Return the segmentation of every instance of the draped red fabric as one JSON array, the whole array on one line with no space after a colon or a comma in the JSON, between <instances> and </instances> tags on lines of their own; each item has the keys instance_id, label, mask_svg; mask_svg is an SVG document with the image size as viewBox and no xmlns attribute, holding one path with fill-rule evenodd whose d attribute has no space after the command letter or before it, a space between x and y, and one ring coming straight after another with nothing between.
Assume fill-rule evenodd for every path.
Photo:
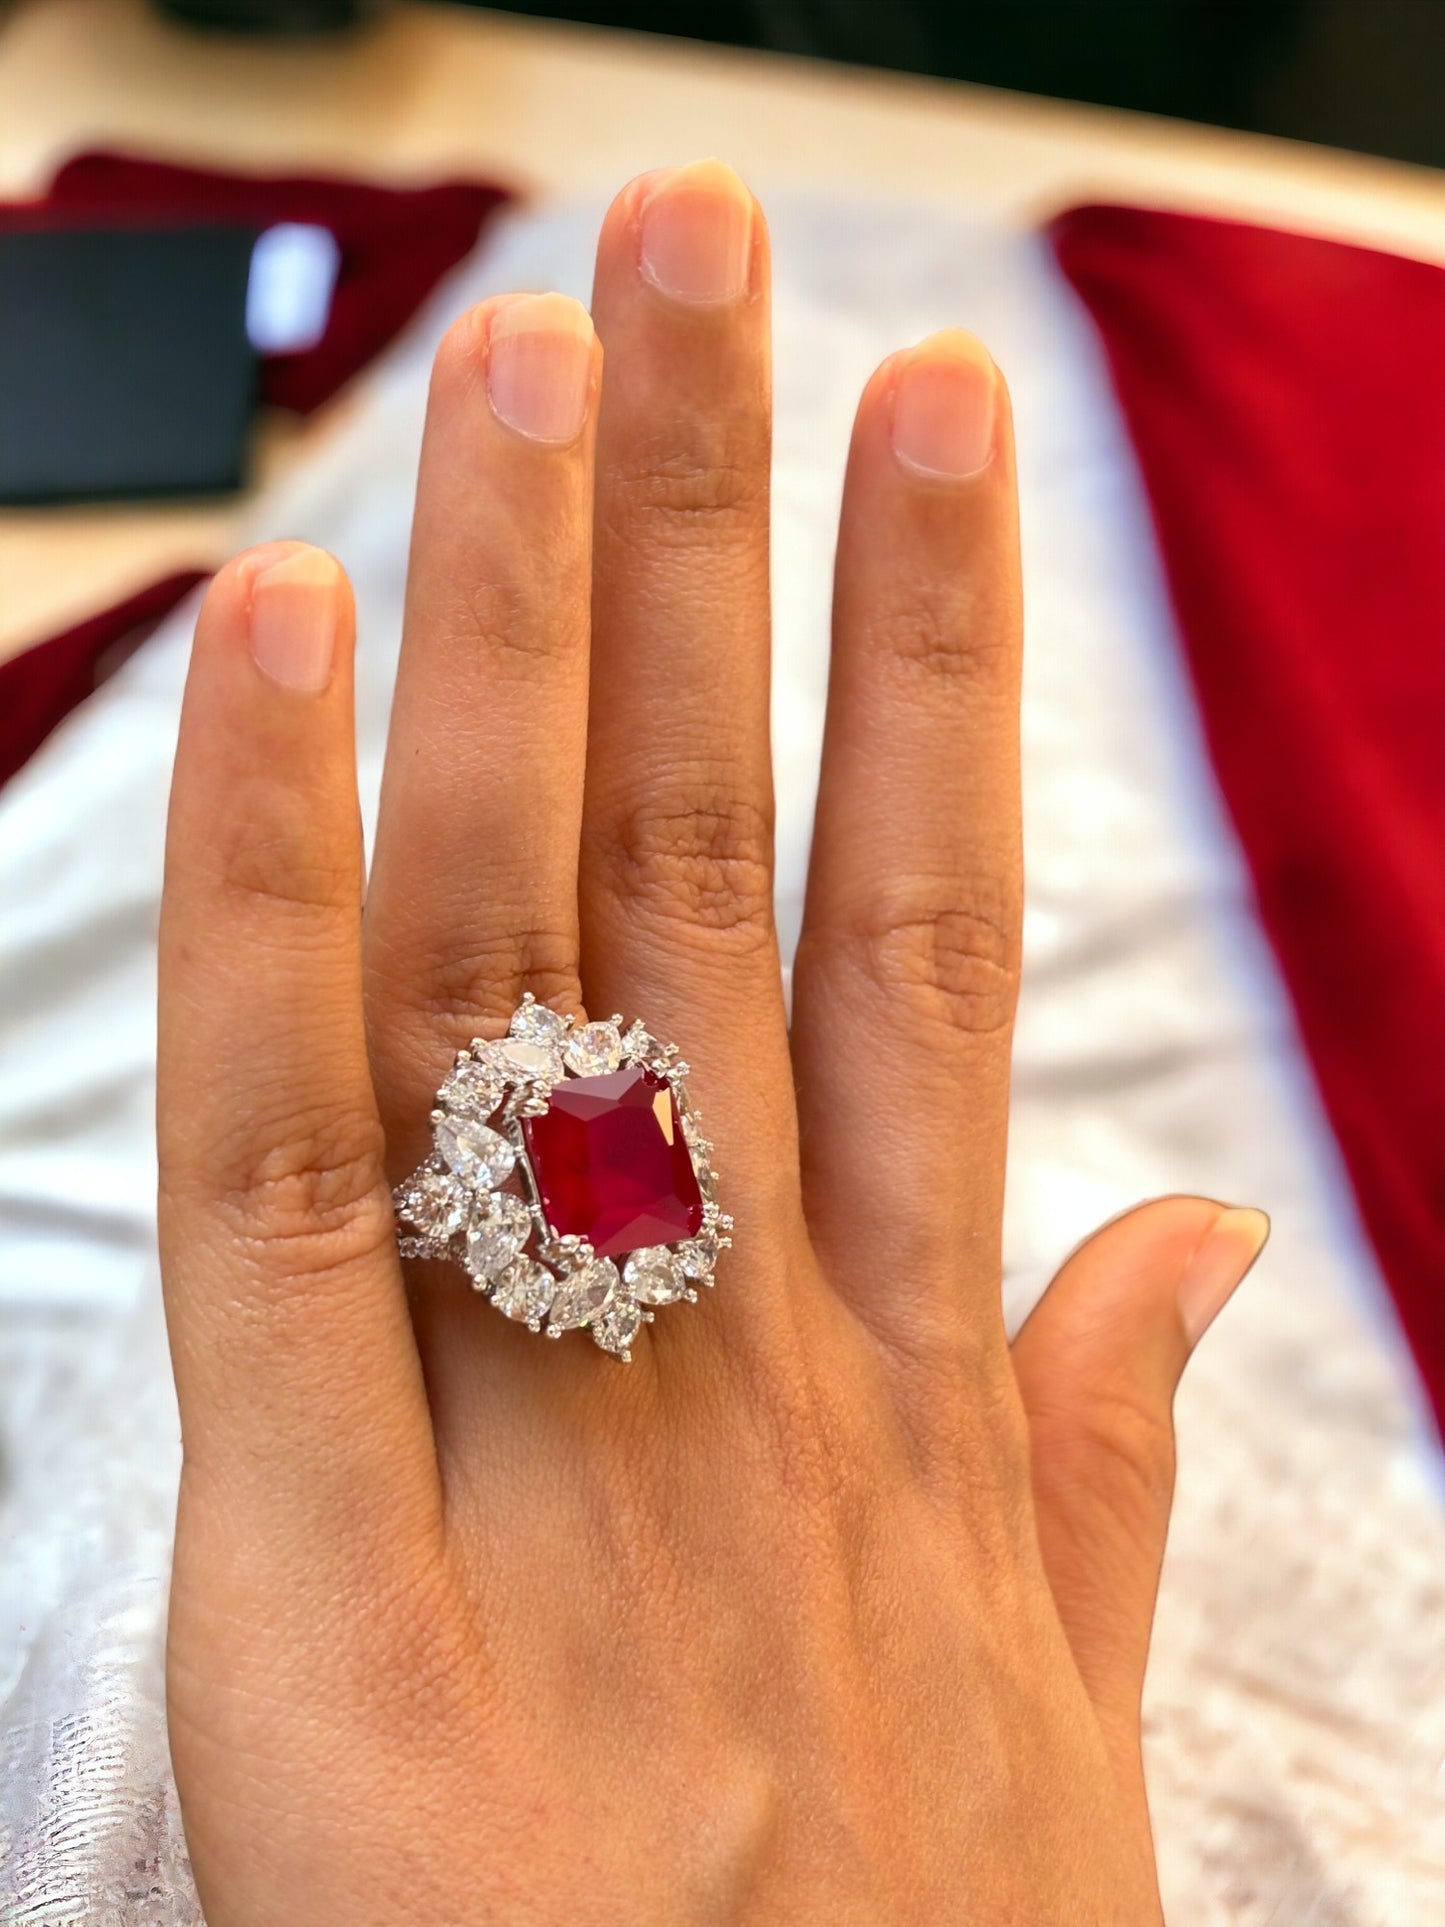
<instances>
[{"instance_id":1,"label":"draped red fabric","mask_svg":"<svg viewBox=\"0 0 1445 1927\"><path fill-rule=\"evenodd\" d=\"M98 151L77 156L62 167L43 201L0 212L9 225L66 222L100 225L124 222L231 222L258 229L282 222L309 223L331 229L341 252L340 269L325 334L311 350L264 358L260 376L262 400L306 414L330 397L400 331L440 279L470 252L486 219L509 198L507 190L493 184L456 182L402 189L332 178L228 174Z\"/></svg>"},{"instance_id":2,"label":"draped red fabric","mask_svg":"<svg viewBox=\"0 0 1445 1927\"><path fill-rule=\"evenodd\" d=\"M228 221L259 230L281 222L313 223L332 230L341 252L339 274L325 331L315 346L301 353L263 357L260 366L261 399L303 414L314 410L371 360L404 326L442 277L471 251L485 222L510 196L498 185L460 182L402 189L331 178L227 174L112 153L79 154L62 167L43 199L0 206L0 226L12 229ZM72 707L90 693L126 643L135 645L201 576L194 571L166 578L0 665L0 784L19 768Z\"/></svg>"},{"instance_id":3,"label":"draped red fabric","mask_svg":"<svg viewBox=\"0 0 1445 1927\"><path fill-rule=\"evenodd\" d=\"M143 641L203 576L200 571L183 571L157 580L130 597L0 664L0 785L13 775L74 707L92 692L107 672Z\"/></svg>"},{"instance_id":4,"label":"draped red fabric","mask_svg":"<svg viewBox=\"0 0 1445 1927\"><path fill-rule=\"evenodd\" d=\"M1097 324L1142 471L1217 778L1236 827L1323 1102L1437 1416L1445 1422L1445 360L1445 270L1366 249L1223 221L1108 205L1071 210L1051 228L1058 262Z\"/></svg>"}]
</instances>

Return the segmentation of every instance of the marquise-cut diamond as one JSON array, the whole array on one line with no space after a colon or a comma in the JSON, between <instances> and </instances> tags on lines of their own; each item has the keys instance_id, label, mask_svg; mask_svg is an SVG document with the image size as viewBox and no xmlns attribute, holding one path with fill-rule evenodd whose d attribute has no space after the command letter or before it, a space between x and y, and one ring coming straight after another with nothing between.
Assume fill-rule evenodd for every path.
<instances>
[{"instance_id":1,"label":"marquise-cut diamond","mask_svg":"<svg viewBox=\"0 0 1445 1927\"><path fill-rule=\"evenodd\" d=\"M490 1294L492 1304L509 1318L534 1325L548 1311L557 1288L557 1278L543 1266L525 1255L514 1259L496 1278Z\"/></svg>"},{"instance_id":2,"label":"marquise-cut diamond","mask_svg":"<svg viewBox=\"0 0 1445 1927\"><path fill-rule=\"evenodd\" d=\"M563 1071L561 1054L557 1048L546 1043L527 1040L508 1039L495 1046L496 1059L503 1070L513 1081L530 1080L550 1084L561 1078Z\"/></svg>"},{"instance_id":3,"label":"marquise-cut diamond","mask_svg":"<svg viewBox=\"0 0 1445 1927\"><path fill-rule=\"evenodd\" d=\"M534 1002L521 1005L512 1016L508 1034L514 1040L551 1047L559 1046L567 1027L565 1018L544 1004Z\"/></svg>"},{"instance_id":4,"label":"marquise-cut diamond","mask_svg":"<svg viewBox=\"0 0 1445 1927\"><path fill-rule=\"evenodd\" d=\"M627 1258L623 1272L625 1284L640 1303L652 1306L671 1304L684 1296L689 1286L680 1266L670 1251L666 1247L654 1246L635 1251Z\"/></svg>"},{"instance_id":5,"label":"marquise-cut diamond","mask_svg":"<svg viewBox=\"0 0 1445 1927\"><path fill-rule=\"evenodd\" d=\"M675 1255L684 1275L690 1280L701 1281L709 1277L714 1270L719 1252L719 1242L717 1234L709 1229L679 1247Z\"/></svg>"},{"instance_id":6,"label":"marquise-cut diamond","mask_svg":"<svg viewBox=\"0 0 1445 1927\"><path fill-rule=\"evenodd\" d=\"M476 1219L467 1235L465 1261L468 1269L478 1282L486 1282L496 1277L519 1253L532 1228L531 1216L522 1201L505 1193L489 1200L486 1215Z\"/></svg>"},{"instance_id":7,"label":"marquise-cut diamond","mask_svg":"<svg viewBox=\"0 0 1445 1927\"><path fill-rule=\"evenodd\" d=\"M437 1151L454 1172L469 1183L491 1189L503 1183L515 1167L516 1153L509 1140L485 1124L463 1116L448 1115L434 1127Z\"/></svg>"},{"instance_id":8,"label":"marquise-cut diamond","mask_svg":"<svg viewBox=\"0 0 1445 1927\"><path fill-rule=\"evenodd\" d=\"M471 1197L450 1172L423 1166L400 1197L398 1204L399 1213L412 1228L423 1237L443 1242L465 1229L471 1209Z\"/></svg>"},{"instance_id":9,"label":"marquise-cut diamond","mask_svg":"<svg viewBox=\"0 0 1445 1927\"><path fill-rule=\"evenodd\" d=\"M549 1330L558 1331L589 1325L609 1304L620 1283L617 1266L610 1259L596 1259L562 1280L553 1299L548 1320Z\"/></svg>"},{"instance_id":10,"label":"marquise-cut diamond","mask_svg":"<svg viewBox=\"0 0 1445 1927\"><path fill-rule=\"evenodd\" d=\"M624 1298L613 1300L591 1323L590 1330L594 1341L603 1349L620 1356L625 1356L642 1322L640 1307Z\"/></svg>"},{"instance_id":11,"label":"marquise-cut diamond","mask_svg":"<svg viewBox=\"0 0 1445 1927\"><path fill-rule=\"evenodd\" d=\"M616 1025L609 1022L596 1022L581 1026L567 1037L563 1050L565 1066L577 1077L590 1077L608 1074L618 1069L622 1058L622 1040Z\"/></svg>"}]
</instances>

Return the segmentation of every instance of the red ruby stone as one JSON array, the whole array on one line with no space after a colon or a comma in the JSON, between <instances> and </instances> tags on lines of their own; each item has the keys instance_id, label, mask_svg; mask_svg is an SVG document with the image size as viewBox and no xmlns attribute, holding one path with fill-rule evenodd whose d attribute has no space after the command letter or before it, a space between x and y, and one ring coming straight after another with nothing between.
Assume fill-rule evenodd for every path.
<instances>
[{"instance_id":1,"label":"red ruby stone","mask_svg":"<svg viewBox=\"0 0 1445 1927\"><path fill-rule=\"evenodd\" d=\"M703 1201L672 1091L664 1078L639 1066L604 1075L567 1080L552 1087L547 1112L523 1120L525 1142L547 1223L555 1235L585 1237L599 1256L614 1256L647 1246L672 1243L695 1236L702 1225Z\"/></svg>"}]
</instances>

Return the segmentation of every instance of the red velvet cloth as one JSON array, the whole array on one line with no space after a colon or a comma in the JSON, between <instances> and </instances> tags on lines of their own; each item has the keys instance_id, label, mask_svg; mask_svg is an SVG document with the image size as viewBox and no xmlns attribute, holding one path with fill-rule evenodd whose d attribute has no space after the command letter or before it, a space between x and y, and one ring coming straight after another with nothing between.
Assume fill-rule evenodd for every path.
<instances>
[{"instance_id":1,"label":"red velvet cloth","mask_svg":"<svg viewBox=\"0 0 1445 1927\"><path fill-rule=\"evenodd\" d=\"M1066 213L1051 229L1058 260L1098 326L1143 474L1216 773L1241 841L1328 1116L1437 1415L1445 1422L1445 378L1445 273L1433 266L1345 245L1230 222L1094 205Z\"/></svg>"},{"instance_id":2,"label":"red velvet cloth","mask_svg":"<svg viewBox=\"0 0 1445 1927\"><path fill-rule=\"evenodd\" d=\"M182 571L155 582L128 598L0 664L0 785L9 779L53 730L131 650L138 646L203 575L200 571Z\"/></svg>"},{"instance_id":3,"label":"red velvet cloth","mask_svg":"<svg viewBox=\"0 0 1445 1927\"><path fill-rule=\"evenodd\" d=\"M317 345L302 353L264 357L259 365L262 400L308 414L337 391L396 335L443 276L471 251L486 220L509 198L506 190L490 184L454 183L400 190L340 179L232 175L116 154L88 152L63 165L45 198L29 203L0 205L0 227L21 228L231 221L257 230L282 222L312 223L332 230L340 249L340 266L326 329ZM0 665L0 784L24 763L65 714L91 690L120 653L120 645L142 638L201 576L189 571L150 585L135 596Z\"/></svg>"},{"instance_id":4,"label":"red velvet cloth","mask_svg":"<svg viewBox=\"0 0 1445 1927\"><path fill-rule=\"evenodd\" d=\"M457 182L401 190L341 179L227 174L116 154L88 152L63 165L44 200L0 210L6 225L230 222L259 229L286 221L330 228L340 246L340 267L326 331L316 346L301 353L264 357L261 366L261 399L306 414L326 400L393 338L443 276L470 252L486 219L509 197L496 185Z\"/></svg>"}]
</instances>

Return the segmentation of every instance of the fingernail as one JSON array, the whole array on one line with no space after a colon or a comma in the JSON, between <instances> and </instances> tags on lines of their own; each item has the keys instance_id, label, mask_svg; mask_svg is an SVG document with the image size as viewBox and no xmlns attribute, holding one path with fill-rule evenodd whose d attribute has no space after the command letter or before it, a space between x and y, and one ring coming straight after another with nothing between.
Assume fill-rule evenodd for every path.
<instances>
[{"instance_id":1,"label":"fingernail","mask_svg":"<svg viewBox=\"0 0 1445 1927\"><path fill-rule=\"evenodd\" d=\"M979 474L990 463L994 444L997 380L991 357L975 338L958 329L938 333L919 345L905 361L897 377L893 398L891 441L898 460L915 473L930 478L964 480Z\"/></svg>"},{"instance_id":2,"label":"fingernail","mask_svg":"<svg viewBox=\"0 0 1445 1927\"><path fill-rule=\"evenodd\" d=\"M719 304L740 297L749 285L753 210L752 196L732 169L714 159L669 171L651 191L643 207L641 225L641 266L644 276L663 293L677 300L703 305Z\"/></svg>"},{"instance_id":3,"label":"fingernail","mask_svg":"<svg viewBox=\"0 0 1445 1927\"><path fill-rule=\"evenodd\" d=\"M329 553L304 546L262 566L252 577L249 617L249 643L254 662L269 679L285 688L304 693L319 693L330 681L341 607L341 579L339 567Z\"/></svg>"},{"instance_id":4,"label":"fingernail","mask_svg":"<svg viewBox=\"0 0 1445 1927\"><path fill-rule=\"evenodd\" d=\"M587 414L591 384L594 337L591 319L581 303L560 294L546 294L515 301L495 312L491 320L487 364L488 397L494 413L504 424L530 439L558 446L570 442L580 434Z\"/></svg>"},{"instance_id":5,"label":"fingernail","mask_svg":"<svg viewBox=\"0 0 1445 1927\"><path fill-rule=\"evenodd\" d=\"M1211 1324L1260 1255L1270 1235L1271 1221L1264 1211L1252 1208L1228 1208L1222 1213L1188 1265L1178 1287L1179 1308L1188 1341L1194 1345Z\"/></svg>"}]
</instances>

